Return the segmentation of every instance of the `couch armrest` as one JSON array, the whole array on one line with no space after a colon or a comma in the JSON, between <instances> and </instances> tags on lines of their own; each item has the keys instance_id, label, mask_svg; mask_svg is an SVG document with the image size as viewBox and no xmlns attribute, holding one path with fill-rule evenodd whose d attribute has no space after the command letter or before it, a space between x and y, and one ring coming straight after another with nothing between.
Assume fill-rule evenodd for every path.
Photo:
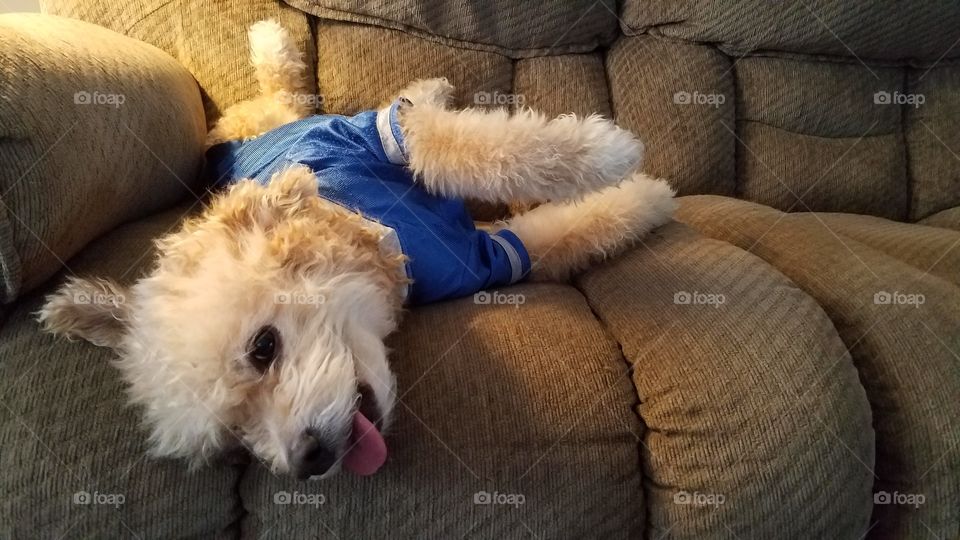
<instances>
[{"instance_id":1,"label":"couch armrest","mask_svg":"<svg viewBox=\"0 0 960 540\"><path fill-rule=\"evenodd\" d=\"M48 278L89 241L122 222L142 217L176 203L199 186L198 172L202 164L205 123L199 88L187 70L165 53L152 46L88 23L49 15L11 14L0 16L0 164L0 302L8 303Z\"/></svg>"}]
</instances>

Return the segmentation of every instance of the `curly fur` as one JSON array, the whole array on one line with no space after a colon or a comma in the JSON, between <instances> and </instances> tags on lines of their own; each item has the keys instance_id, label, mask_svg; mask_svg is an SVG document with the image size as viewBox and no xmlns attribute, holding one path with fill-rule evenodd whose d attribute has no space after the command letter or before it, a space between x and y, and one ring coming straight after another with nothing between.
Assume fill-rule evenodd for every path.
<instances>
[{"instance_id":1,"label":"curly fur","mask_svg":"<svg viewBox=\"0 0 960 540\"><path fill-rule=\"evenodd\" d=\"M321 432L343 456L361 386L369 389L386 428L396 401L396 382L388 364L384 338L398 327L404 283L403 257L382 249L380 227L317 196L314 172L301 166L277 173L266 186L243 180L214 198L204 213L157 241L158 257L150 273L128 288L109 281L72 278L48 299L38 318L48 331L115 349L131 401L143 408L153 453L202 463L239 444L279 473L295 469L294 453L308 431ZM504 223L520 237L533 258L535 279L564 279L602 258L616 255L645 233L668 220L674 209L673 191L664 183L634 172L642 156L642 145L629 133L596 116L548 119L529 110L518 113L447 110L452 88L444 78L414 82L400 93L414 103L399 116L410 154L410 169L430 192L449 197L471 197L489 201L543 204ZM209 142L248 138L312 113L294 97L306 92L305 66L291 37L275 21L263 21L250 28L252 58L261 94L229 108L210 133ZM258 371L247 359L252 336L265 325L272 325L282 337L279 356L265 372Z\"/></svg>"}]
</instances>

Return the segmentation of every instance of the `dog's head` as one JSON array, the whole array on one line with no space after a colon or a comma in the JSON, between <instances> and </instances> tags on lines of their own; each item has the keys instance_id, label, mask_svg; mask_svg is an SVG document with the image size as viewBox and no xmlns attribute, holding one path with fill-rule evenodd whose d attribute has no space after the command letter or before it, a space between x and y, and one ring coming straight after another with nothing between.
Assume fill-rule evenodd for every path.
<instances>
[{"instance_id":1,"label":"dog's head","mask_svg":"<svg viewBox=\"0 0 960 540\"><path fill-rule=\"evenodd\" d=\"M357 472L376 467L383 440L377 432L358 441L358 430L387 426L395 401L395 380L389 368L383 339L395 328L397 308L396 265L402 262L378 254L377 237L354 216L316 197L316 178L302 167L277 174L267 187L245 180L214 200L204 214L186 222L181 230L158 241L159 259L151 274L127 289L109 281L72 279L50 298L40 313L40 321L52 332L116 349L132 402L143 407L154 454L202 462L242 446L277 471L305 478L335 471L341 462Z\"/></svg>"}]
</instances>

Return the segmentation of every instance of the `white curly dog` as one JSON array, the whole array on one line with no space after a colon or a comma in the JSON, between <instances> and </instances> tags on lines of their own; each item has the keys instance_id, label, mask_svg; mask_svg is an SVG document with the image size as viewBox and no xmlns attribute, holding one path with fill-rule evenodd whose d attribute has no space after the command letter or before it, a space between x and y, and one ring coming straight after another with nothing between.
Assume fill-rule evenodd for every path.
<instances>
[{"instance_id":1,"label":"white curly dog","mask_svg":"<svg viewBox=\"0 0 960 540\"><path fill-rule=\"evenodd\" d=\"M350 117L312 114L301 55L289 34L274 21L261 21L250 29L251 51L261 95L228 109L210 133L210 157L227 187L214 197L204 212L157 242L158 257L150 273L128 288L108 280L72 278L46 302L38 317L48 331L115 349L132 403L142 406L154 455L186 458L195 466L234 449L244 449L276 471L304 478L324 477L342 468L372 475L388 457L384 436L397 396L384 339L397 328L402 307L467 295L527 278L562 281L601 259L615 255L655 227L669 220L676 206L670 186L636 172L644 148L632 134L597 116L547 118L526 109L511 115L502 110L448 110L452 87L442 78L414 82L383 108ZM466 215L463 199L539 206L480 231Z\"/></svg>"}]
</instances>

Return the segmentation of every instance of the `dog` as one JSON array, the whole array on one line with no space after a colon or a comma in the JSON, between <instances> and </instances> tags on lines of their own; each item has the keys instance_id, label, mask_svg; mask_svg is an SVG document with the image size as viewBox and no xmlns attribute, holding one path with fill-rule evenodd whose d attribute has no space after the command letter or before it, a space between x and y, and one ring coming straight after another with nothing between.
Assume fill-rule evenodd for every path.
<instances>
[{"instance_id":1,"label":"dog","mask_svg":"<svg viewBox=\"0 0 960 540\"><path fill-rule=\"evenodd\" d=\"M629 132L600 117L566 115L550 120L533 111L449 109L453 87L444 79L416 80L383 108L351 117L313 116L303 59L291 36L275 21L260 21L249 29L250 47L260 95L227 109L209 133L210 154L225 150L238 160L218 162L231 178L200 215L186 220L180 229L157 240L157 260L148 274L128 288L106 279L71 278L47 299L37 318L47 331L114 349L132 403L142 407L153 455L185 459L195 467L240 447L278 473L304 478L324 478L343 468L359 474L373 474L387 458L385 439L397 396L384 339L396 330L404 307L470 294L523 279L564 281L598 261L616 255L671 217L676 205L669 184L638 173L644 146ZM464 221L463 199L538 206L481 230ZM232 178L251 153L229 153L257 146L285 158L253 167L260 179ZM369 188L378 197L395 193L392 209L367 212L343 200ZM483 259L460 268L450 262L462 255ZM309 145L291 142L308 131L316 140ZM384 188L393 182L408 191L398 194ZM398 211L408 222L390 222Z\"/></svg>"}]
</instances>

